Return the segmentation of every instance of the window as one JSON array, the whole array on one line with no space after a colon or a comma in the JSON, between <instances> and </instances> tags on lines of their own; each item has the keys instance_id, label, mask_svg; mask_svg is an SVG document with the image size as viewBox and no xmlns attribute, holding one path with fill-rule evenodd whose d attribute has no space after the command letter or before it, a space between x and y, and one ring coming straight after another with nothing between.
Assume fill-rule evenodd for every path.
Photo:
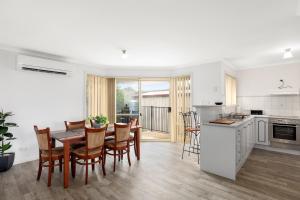
<instances>
[{"instance_id":1,"label":"window","mask_svg":"<svg viewBox=\"0 0 300 200\"><path fill-rule=\"evenodd\" d=\"M225 77L225 87L226 101L226 105L236 105L236 80L235 78L231 76L226 74Z\"/></svg>"}]
</instances>

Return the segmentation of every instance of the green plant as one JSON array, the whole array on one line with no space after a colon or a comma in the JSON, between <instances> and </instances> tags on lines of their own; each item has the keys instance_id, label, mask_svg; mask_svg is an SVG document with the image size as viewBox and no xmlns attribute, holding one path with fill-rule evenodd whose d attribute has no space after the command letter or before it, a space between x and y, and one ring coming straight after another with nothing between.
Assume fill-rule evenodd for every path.
<instances>
[{"instance_id":1,"label":"green plant","mask_svg":"<svg viewBox=\"0 0 300 200\"><path fill-rule=\"evenodd\" d=\"M93 120L98 124L105 124L109 123L108 118L106 116L102 115L98 116L93 116L95 117L91 116L87 119L92 120Z\"/></svg>"},{"instance_id":2,"label":"green plant","mask_svg":"<svg viewBox=\"0 0 300 200\"><path fill-rule=\"evenodd\" d=\"M11 148L12 146L10 141L16 139L13 135L12 133L8 132L9 128L12 127L17 127L17 124L15 123L6 122L6 118L14 115L13 114L12 112L3 112L3 109L0 113L0 153L2 156L3 157L5 152Z\"/></svg>"}]
</instances>

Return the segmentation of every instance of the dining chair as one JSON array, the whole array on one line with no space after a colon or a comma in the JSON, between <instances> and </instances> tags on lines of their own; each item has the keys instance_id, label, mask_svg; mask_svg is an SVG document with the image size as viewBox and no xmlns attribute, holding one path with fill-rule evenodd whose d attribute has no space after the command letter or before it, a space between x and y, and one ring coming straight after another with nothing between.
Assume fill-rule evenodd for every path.
<instances>
[{"instance_id":1,"label":"dining chair","mask_svg":"<svg viewBox=\"0 0 300 200\"><path fill-rule=\"evenodd\" d=\"M75 121L71 122L65 121L64 120L66 131L78 131L82 130L83 131L85 127L85 120L81 120L83 121ZM75 143L71 144L71 148L74 149L82 147L85 145L85 139L82 139L82 141L79 141Z\"/></svg>"},{"instance_id":2,"label":"dining chair","mask_svg":"<svg viewBox=\"0 0 300 200\"><path fill-rule=\"evenodd\" d=\"M72 122L64 121L66 129L66 131L70 131L75 130L84 129L85 127L85 120L81 120L83 121L74 121Z\"/></svg>"},{"instance_id":3,"label":"dining chair","mask_svg":"<svg viewBox=\"0 0 300 200\"><path fill-rule=\"evenodd\" d=\"M100 126L94 121L96 120L90 120L91 127L94 128L101 128L105 127L106 132L107 131L109 124L107 124ZM111 140L114 139L114 136L107 136L106 138L105 136L105 141Z\"/></svg>"},{"instance_id":4,"label":"dining chair","mask_svg":"<svg viewBox=\"0 0 300 200\"><path fill-rule=\"evenodd\" d=\"M39 149L39 165L37 179L39 182L43 166L44 167L48 167L48 187L52 186L51 185L51 178L54 167L59 165L60 172L62 172L62 162L64 153L63 152L63 148L61 147L52 148L52 141L50 135L50 130L49 128L43 129L39 129L35 124L34 128L36 135L38 143ZM58 159L59 163L55 165L55 160L56 162Z\"/></svg>"},{"instance_id":5,"label":"dining chair","mask_svg":"<svg viewBox=\"0 0 300 200\"><path fill-rule=\"evenodd\" d=\"M137 157L137 153L136 148L137 150L135 140L135 134L131 132L130 133L129 139L130 143L131 144L129 145L134 147L134 152L136 157ZM139 123L138 118L131 118L130 121L131 127L139 125Z\"/></svg>"},{"instance_id":6,"label":"dining chair","mask_svg":"<svg viewBox=\"0 0 300 200\"><path fill-rule=\"evenodd\" d=\"M85 142L85 146L71 151L71 164L72 176L75 177L76 171L76 163L80 165L85 165L86 169L85 185L86 184L88 183L88 166L92 164L92 169L94 172L94 167L96 163L102 163L102 169L104 177L106 175L105 168L105 152L104 143L106 128L104 127L102 128L85 128L85 136L86 138ZM88 161L91 160L90 162Z\"/></svg>"},{"instance_id":7,"label":"dining chair","mask_svg":"<svg viewBox=\"0 0 300 200\"><path fill-rule=\"evenodd\" d=\"M114 156L114 161L113 170L115 173L116 163L116 156L121 156L125 154L127 154L128 162L129 166L131 166L130 155L130 140L129 140L131 124L120 124L114 123L115 134L115 138L113 140L107 141L105 142L106 154ZM105 158L104 161L105 163Z\"/></svg>"}]
</instances>

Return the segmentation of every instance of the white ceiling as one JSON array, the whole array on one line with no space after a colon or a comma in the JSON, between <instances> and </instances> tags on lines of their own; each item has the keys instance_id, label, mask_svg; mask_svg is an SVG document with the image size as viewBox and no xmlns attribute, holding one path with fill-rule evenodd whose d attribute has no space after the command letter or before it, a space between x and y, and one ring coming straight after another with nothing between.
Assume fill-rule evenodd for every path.
<instances>
[{"instance_id":1,"label":"white ceiling","mask_svg":"<svg viewBox=\"0 0 300 200\"><path fill-rule=\"evenodd\" d=\"M199 64L209 61L224 59L238 68L242 68L288 62L295 62L300 60L300 21L297 0L176 0L91 0L87 1L79 0L50 0L46 1L36 0L0 0L0 44L57 55L87 63L101 66L158 68L182 67ZM285 48L292 48L295 57L290 60L282 60L282 53ZM121 59L121 49L128 49L128 59Z\"/></svg>"}]
</instances>

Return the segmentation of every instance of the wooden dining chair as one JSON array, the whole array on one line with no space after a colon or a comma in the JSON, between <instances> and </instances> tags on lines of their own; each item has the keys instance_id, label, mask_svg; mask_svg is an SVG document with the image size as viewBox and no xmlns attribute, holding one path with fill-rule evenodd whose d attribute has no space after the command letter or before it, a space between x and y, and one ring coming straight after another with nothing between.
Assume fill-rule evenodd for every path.
<instances>
[{"instance_id":1,"label":"wooden dining chair","mask_svg":"<svg viewBox=\"0 0 300 200\"><path fill-rule=\"evenodd\" d=\"M85 128L85 138L86 136L85 146L71 151L71 162L72 176L75 177L76 171L76 163L80 165L85 165L86 169L85 185L86 184L88 183L88 166L92 164L92 170L94 170L95 164L98 163L100 164L102 161L102 169L104 177L106 175L105 168L105 162L104 164L105 157L105 153L104 142L106 129L105 128ZM91 160L90 162L88 161Z\"/></svg>"},{"instance_id":2,"label":"wooden dining chair","mask_svg":"<svg viewBox=\"0 0 300 200\"><path fill-rule=\"evenodd\" d=\"M78 130L86 128L85 127L85 120L81 120L83 121L74 121L72 122L64 121L66 129L66 131Z\"/></svg>"},{"instance_id":3,"label":"wooden dining chair","mask_svg":"<svg viewBox=\"0 0 300 200\"><path fill-rule=\"evenodd\" d=\"M130 140L129 140L131 124L119 124L115 123L114 125L115 131L115 137L113 140L107 141L105 142L106 154L114 156L114 164L113 169L115 173L116 161L116 156L121 156L125 154L127 154L128 162L129 166L131 166L130 155ZM104 161L105 163L105 158Z\"/></svg>"},{"instance_id":4,"label":"wooden dining chair","mask_svg":"<svg viewBox=\"0 0 300 200\"><path fill-rule=\"evenodd\" d=\"M135 156L137 157L137 149L136 151L137 147L136 149L135 134L131 132L130 133L129 139L130 143L131 144L129 145L134 147ZM131 127L139 125L139 123L138 118L132 118L130 121Z\"/></svg>"},{"instance_id":5,"label":"wooden dining chair","mask_svg":"<svg viewBox=\"0 0 300 200\"><path fill-rule=\"evenodd\" d=\"M107 131L109 124L106 124L100 127L97 125L96 124L95 120L90 120L91 127L94 128L101 128L105 127L106 131ZM105 141L112 140L114 139L114 136L106 136L105 139Z\"/></svg>"},{"instance_id":6,"label":"wooden dining chair","mask_svg":"<svg viewBox=\"0 0 300 200\"><path fill-rule=\"evenodd\" d=\"M81 120L83 121L74 121L72 122L64 121L65 125L66 131L76 131L83 130L85 127L85 120ZM85 145L85 139L82 139L82 141L79 141L75 143L71 144L71 148L74 149L82 147Z\"/></svg>"},{"instance_id":7,"label":"wooden dining chair","mask_svg":"<svg viewBox=\"0 0 300 200\"><path fill-rule=\"evenodd\" d=\"M54 166L58 166L59 164L60 173L62 170L62 162L64 153L63 152L63 148L59 147L53 148L52 145L50 134L50 130L49 128L43 129L39 129L35 124L34 128L36 135L38 143L39 149L39 165L37 179L39 182L43 166L44 167L48 167L48 186L51 186L51 181L52 171L54 170ZM55 165L55 160L56 162L58 159L59 163Z\"/></svg>"}]
</instances>

